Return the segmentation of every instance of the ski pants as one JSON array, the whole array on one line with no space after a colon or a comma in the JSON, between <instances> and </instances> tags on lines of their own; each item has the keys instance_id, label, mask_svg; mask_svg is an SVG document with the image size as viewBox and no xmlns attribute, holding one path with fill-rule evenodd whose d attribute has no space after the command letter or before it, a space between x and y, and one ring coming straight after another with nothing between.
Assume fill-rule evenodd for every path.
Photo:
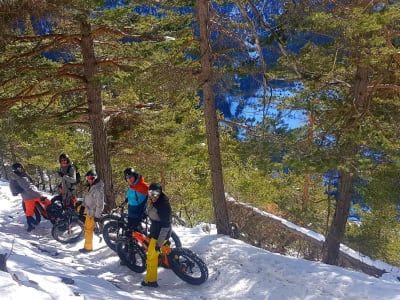
<instances>
[{"instance_id":1,"label":"ski pants","mask_svg":"<svg viewBox=\"0 0 400 300\"><path fill-rule=\"evenodd\" d=\"M152 282L156 282L157 280L158 261L158 257L159 253L155 250L157 242L157 240L151 237L148 249L146 264L147 264L146 276L144 281L147 283Z\"/></svg>"},{"instance_id":2,"label":"ski pants","mask_svg":"<svg viewBox=\"0 0 400 300\"><path fill-rule=\"evenodd\" d=\"M84 233L85 237L84 248L87 250L93 250L93 238L95 223L94 217L91 217L87 215L85 219L84 228Z\"/></svg>"}]
</instances>

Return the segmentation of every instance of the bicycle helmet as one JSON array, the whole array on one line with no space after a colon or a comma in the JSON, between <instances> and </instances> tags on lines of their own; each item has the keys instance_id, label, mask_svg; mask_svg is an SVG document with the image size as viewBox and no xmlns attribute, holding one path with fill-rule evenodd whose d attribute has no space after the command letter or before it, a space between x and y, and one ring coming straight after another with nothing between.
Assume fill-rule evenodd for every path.
<instances>
[{"instance_id":1,"label":"bicycle helmet","mask_svg":"<svg viewBox=\"0 0 400 300\"><path fill-rule=\"evenodd\" d=\"M130 168L126 168L124 171L124 179L127 180L127 178L131 177L135 177L136 179L136 175L138 174L136 174L134 169L129 167Z\"/></svg>"},{"instance_id":2,"label":"bicycle helmet","mask_svg":"<svg viewBox=\"0 0 400 300\"><path fill-rule=\"evenodd\" d=\"M148 192L150 196L159 196L162 192L162 188L161 184L157 183L151 183L149 187L149 191Z\"/></svg>"},{"instance_id":3,"label":"bicycle helmet","mask_svg":"<svg viewBox=\"0 0 400 300\"><path fill-rule=\"evenodd\" d=\"M60 164L61 162L62 159L66 159L69 164L70 162L69 155L66 153L62 153L61 155L60 153L59 160Z\"/></svg>"},{"instance_id":4,"label":"bicycle helmet","mask_svg":"<svg viewBox=\"0 0 400 300\"><path fill-rule=\"evenodd\" d=\"M89 170L86 174L85 176L87 177L88 176L97 177L97 174L95 170Z\"/></svg>"},{"instance_id":5,"label":"bicycle helmet","mask_svg":"<svg viewBox=\"0 0 400 300\"><path fill-rule=\"evenodd\" d=\"M12 166L13 173L14 172L23 172L24 170L24 168L22 164L20 163L14 163Z\"/></svg>"}]
</instances>

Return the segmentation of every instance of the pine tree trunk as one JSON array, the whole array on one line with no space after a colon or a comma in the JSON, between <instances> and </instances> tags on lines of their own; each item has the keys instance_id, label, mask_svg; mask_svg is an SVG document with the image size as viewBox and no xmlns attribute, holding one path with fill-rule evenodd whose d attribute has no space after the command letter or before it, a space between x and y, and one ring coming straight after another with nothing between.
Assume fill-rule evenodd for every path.
<instances>
[{"instance_id":1,"label":"pine tree trunk","mask_svg":"<svg viewBox=\"0 0 400 300\"><path fill-rule=\"evenodd\" d=\"M328 234L325 241L323 257L323 262L332 265L338 265L339 256L340 252L340 244L344 237L347 220L351 203L352 189L352 182L353 182L351 174L345 171L339 171L338 197L336 207L331 226Z\"/></svg>"},{"instance_id":2,"label":"pine tree trunk","mask_svg":"<svg viewBox=\"0 0 400 300\"><path fill-rule=\"evenodd\" d=\"M7 258L7 254L0 254L0 271L7 272L8 272L7 265L6 267Z\"/></svg>"},{"instance_id":3,"label":"pine tree trunk","mask_svg":"<svg viewBox=\"0 0 400 300\"><path fill-rule=\"evenodd\" d=\"M200 34L200 49L201 73L200 87L203 92L204 106L209 159L210 163L212 186L212 190L214 213L217 230L218 234L229 234L229 222L228 211L225 197L220 148L218 125L213 88L212 55L210 45L210 40L208 28L209 16L209 0L198 0L198 19Z\"/></svg>"},{"instance_id":4,"label":"pine tree trunk","mask_svg":"<svg viewBox=\"0 0 400 300\"><path fill-rule=\"evenodd\" d=\"M115 198L113 190L112 177L112 171L108 148L106 128L104 120L102 104L101 87L95 76L97 72L97 67L95 55L93 39L90 34L91 30L91 25L85 21L82 21L81 28L82 34L83 34L81 43L85 77L86 81L86 87L88 106L89 121L93 145L94 161L98 175L104 181L105 197L105 211L108 211L115 206Z\"/></svg>"}]
</instances>

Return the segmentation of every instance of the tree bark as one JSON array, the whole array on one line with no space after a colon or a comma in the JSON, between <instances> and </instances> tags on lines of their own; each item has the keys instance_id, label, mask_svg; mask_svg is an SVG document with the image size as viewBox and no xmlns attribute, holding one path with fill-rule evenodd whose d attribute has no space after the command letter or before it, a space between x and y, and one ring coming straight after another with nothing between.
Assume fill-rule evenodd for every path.
<instances>
[{"instance_id":1,"label":"tree bark","mask_svg":"<svg viewBox=\"0 0 400 300\"><path fill-rule=\"evenodd\" d=\"M101 86L97 80L96 81L97 67L93 39L91 35L91 25L85 21L82 21L81 26L82 38L81 43L84 71L84 75L86 82L86 92L88 107L89 125L90 125L93 148L94 161L98 175L104 181L105 203L105 211L108 211L115 206L115 198L113 190L112 175L112 169L109 155L106 128L104 121L104 115L102 105Z\"/></svg>"},{"instance_id":2,"label":"tree bark","mask_svg":"<svg viewBox=\"0 0 400 300\"><path fill-rule=\"evenodd\" d=\"M326 238L323 258L323 262L329 264L334 265L338 265L339 256L340 252L340 244L344 237L347 220L351 203L352 187L353 179L352 181L352 176L349 172L343 171L339 171L338 197L335 211L330 229Z\"/></svg>"},{"instance_id":3,"label":"tree bark","mask_svg":"<svg viewBox=\"0 0 400 300\"><path fill-rule=\"evenodd\" d=\"M7 258L7 254L0 254L0 271L7 272L8 272L7 265L6 267Z\"/></svg>"},{"instance_id":4,"label":"tree bark","mask_svg":"<svg viewBox=\"0 0 400 300\"><path fill-rule=\"evenodd\" d=\"M326 239L323 261L328 264L337 265L338 263L340 248L340 244L344 237L351 202L351 198L353 190L353 174L356 174L356 170L354 166L349 166L350 171L339 170L338 197L334 215L330 229ZM368 93L369 77L370 73L367 67L359 66L354 75L352 90L352 100L353 104L350 117L348 123L346 124L349 128L358 126L361 117L368 112L371 95ZM347 141L342 142L343 146L341 148L342 157L355 157L360 146L358 141L350 137ZM338 140L341 138L339 135Z\"/></svg>"},{"instance_id":5,"label":"tree bark","mask_svg":"<svg viewBox=\"0 0 400 300\"><path fill-rule=\"evenodd\" d=\"M210 44L210 38L208 25L209 19L209 0L199 0L197 4L198 14L198 22L200 34L200 60L201 64L200 87L203 93L206 130L212 185L212 192L214 212L216 226L218 234L229 234L229 219L227 206L225 198L224 186L220 150L218 125L213 88L212 54Z\"/></svg>"}]
</instances>

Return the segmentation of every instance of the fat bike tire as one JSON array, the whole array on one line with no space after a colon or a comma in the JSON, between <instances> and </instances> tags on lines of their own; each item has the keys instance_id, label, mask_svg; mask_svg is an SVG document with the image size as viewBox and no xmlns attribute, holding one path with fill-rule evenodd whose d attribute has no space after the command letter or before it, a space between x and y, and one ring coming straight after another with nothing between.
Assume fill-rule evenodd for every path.
<instances>
[{"instance_id":1,"label":"fat bike tire","mask_svg":"<svg viewBox=\"0 0 400 300\"><path fill-rule=\"evenodd\" d=\"M119 240L120 240L123 233L123 230L118 221L108 221L104 226L102 232L103 238L108 247L114 251L116 251L116 246Z\"/></svg>"},{"instance_id":2,"label":"fat bike tire","mask_svg":"<svg viewBox=\"0 0 400 300\"><path fill-rule=\"evenodd\" d=\"M146 269L146 253L139 245L132 241L126 240L119 240L116 245L116 251L119 257L124 264L131 270L137 273L143 273Z\"/></svg>"},{"instance_id":3,"label":"fat bike tire","mask_svg":"<svg viewBox=\"0 0 400 300\"><path fill-rule=\"evenodd\" d=\"M168 240L170 240L170 244L171 248L178 248L182 247L182 245L181 241L179 237L176 233L176 232L172 230L170 239Z\"/></svg>"},{"instance_id":4,"label":"fat bike tire","mask_svg":"<svg viewBox=\"0 0 400 300\"><path fill-rule=\"evenodd\" d=\"M185 248L174 248L168 256L171 270L181 279L186 282L193 285L199 285L205 282L208 278L208 268L204 262L199 256L189 249Z\"/></svg>"},{"instance_id":5,"label":"fat bike tire","mask_svg":"<svg viewBox=\"0 0 400 300\"><path fill-rule=\"evenodd\" d=\"M83 238L84 228L83 223L78 220L72 220L71 222L65 221L64 220L55 223L52 228L51 235L52 233L53 238L63 244L69 244L74 243L79 241Z\"/></svg>"}]
</instances>

